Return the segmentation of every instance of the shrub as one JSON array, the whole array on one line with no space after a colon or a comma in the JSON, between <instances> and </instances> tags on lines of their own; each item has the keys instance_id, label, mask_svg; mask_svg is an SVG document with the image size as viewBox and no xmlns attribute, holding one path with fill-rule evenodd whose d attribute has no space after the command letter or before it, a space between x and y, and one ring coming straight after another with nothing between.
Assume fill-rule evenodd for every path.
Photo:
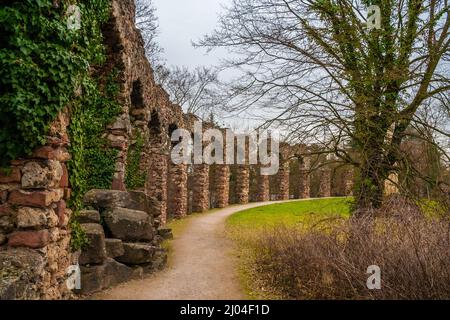
<instances>
[{"instance_id":1,"label":"shrub","mask_svg":"<svg viewBox=\"0 0 450 320\"><path fill-rule=\"evenodd\" d=\"M252 267L255 279L263 288L273 288L273 296L289 299L450 299L450 227L449 220L442 218L426 218L417 214L417 208L410 206L404 206L396 215L388 216L386 208L380 210L375 218L355 218L343 221L330 227L330 222L319 223L306 232L291 228L270 229L260 235L254 244ZM370 275L365 273L370 265L376 265L381 268L382 290L369 290L365 284Z\"/></svg>"}]
</instances>

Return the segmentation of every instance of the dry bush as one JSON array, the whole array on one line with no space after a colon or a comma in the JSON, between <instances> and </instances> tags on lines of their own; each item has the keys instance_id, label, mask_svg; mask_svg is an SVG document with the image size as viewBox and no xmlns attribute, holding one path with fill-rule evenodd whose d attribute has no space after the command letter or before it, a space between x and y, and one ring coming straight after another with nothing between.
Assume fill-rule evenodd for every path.
<instances>
[{"instance_id":1,"label":"dry bush","mask_svg":"<svg viewBox=\"0 0 450 320\"><path fill-rule=\"evenodd\" d=\"M257 279L286 299L450 299L450 227L449 220L442 218L424 218L415 206L398 203L392 203L375 213L376 218L353 218L330 228L329 221L314 226L307 233L290 228L279 228L266 231L258 239L254 253L254 269ZM370 265L376 265L381 268L382 290L369 290L365 284L369 276L366 272ZM395 215L386 215L386 213L396 211Z\"/></svg>"}]
</instances>

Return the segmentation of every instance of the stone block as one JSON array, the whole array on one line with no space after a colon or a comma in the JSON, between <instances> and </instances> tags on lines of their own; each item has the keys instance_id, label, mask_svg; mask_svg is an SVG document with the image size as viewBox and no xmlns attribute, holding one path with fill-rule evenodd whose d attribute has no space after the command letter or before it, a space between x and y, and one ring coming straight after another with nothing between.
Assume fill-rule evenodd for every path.
<instances>
[{"instance_id":1,"label":"stone block","mask_svg":"<svg viewBox=\"0 0 450 320\"><path fill-rule=\"evenodd\" d=\"M160 248L156 248L152 258L151 262L145 265L143 265L143 272L147 274L150 273L156 272L164 269L164 268L167 264L167 258L168 260L167 251L164 249Z\"/></svg>"},{"instance_id":2,"label":"stone block","mask_svg":"<svg viewBox=\"0 0 450 320\"><path fill-rule=\"evenodd\" d=\"M162 237L165 240L173 239L173 235L172 230L173 229L162 227L157 230L158 235Z\"/></svg>"},{"instance_id":3,"label":"stone block","mask_svg":"<svg viewBox=\"0 0 450 320\"><path fill-rule=\"evenodd\" d=\"M105 239L106 248L107 256L111 258L121 257L124 253L124 249L122 240L118 239Z\"/></svg>"},{"instance_id":4,"label":"stone block","mask_svg":"<svg viewBox=\"0 0 450 320\"><path fill-rule=\"evenodd\" d=\"M32 157L35 158L53 160L64 162L68 161L71 157L70 155L65 148L59 147L61 148L54 148L50 146L44 146L37 149L33 152Z\"/></svg>"},{"instance_id":5,"label":"stone block","mask_svg":"<svg viewBox=\"0 0 450 320\"><path fill-rule=\"evenodd\" d=\"M8 171L7 171L0 169L0 182L1 184L16 183L20 183L21 179L21 173L19 168L15 167Z\"/></svg>"},{"instance_id":6,"label":"stone block","mask_svg":"<svg viewBox=\"0 0 450 320\"><path fill-rule=\"evenodd\" d=\"M81 210L76 218L77 221L82 224L85 223L100 223L100 219L101 220L99 212L95 210Z\"/></svg>"},{"instance_id":7,"label":"stone block","mask_svg":"<svg viewBox=\"0 0 450 320\"><path fill-rule=\"evenodd\" d=\"M140 243L123 243L124 250L124 254L121 256L116 258L116 260L125 264L130 265L137 265L149 263L151 262L156 248L152 245Z\"/></svg>"},{"instance_id":8,"label":"stone block","mask_svg":"<svg viewBox=\"0 0 450 320\"><path fill-rule=\"evenodd\" d=\"M159 201L155 198L148 197L145 193L138 191L104 190L91 190L85 195L84 200L85 205L91 206L98 209L109 209L118 207L141 211L143 211L154 216L158 213L154 210L159 206Z\"/></svg>"},{"instance_id":9,"label":"stone block","mask_svg":"<svg viewBox=\"0 0 450 320\"><path fill-rule=\"evenodd\" d=\"M39 207L43 208L48 207L51 203L56 202L60 200L63 195L56 191L40 191L28 192L15 190L10 193L9 200L10 204L14 205L23 206Z\"/></svg>"},{"instance_id":10,"label":"stone block","mask_svg":"<svg viewBox=\"0 0 450 320\"><path fill-rule=\"evenodd\" d=\"M104 219L109 232L115 238L127 241L152 241L154 234L152 223L152 218L146 213L142 211L120 208L107 211L104 215Z\"/></svg>"},{"instance_id":11,"label":"stone block","mask_svg":"<svg viewBox=\"0 0 450 320\"><path fill-rule=\"evenodd\" d=\"M17 226L20 228L37 228L42 227L47 225L47 218L49 209L45 209L28 207L22 207L18 209L17 218Z\"/></svg>"},{"instance_id":12,"label":"stone block","mask_svg":"<svg viewBox=\"0 0 450 320\"><path fill-rule=\"evenodd\" d=\"M44 248L49 242L49 232L46 230L42 230L38 231L18 231L13 233L9 235L8 244L11 247L25 247L35 249Z\"/></svg>"},{"instance_id":13,"label":"stone block","mask_svg":"<svg viewBox=\"0 0 450 320\"><path fill-rule=\"evenodd\" d=\"M21 248L0 251L0 300L36 299L40 298L39 286L41 285L41 276L44 271L45 263L44 258L34 250Z\"/></svg>"},{"instance_id":14,"label":"stone block","mask_svg":"<svg viewBox=\"0 0 450 320\"><path fill-rule=\"evenodd\" d=\"M81 294L91 294L111 287L130 280L142 278L142 269L131 268L114 260L114 259L109 258L103 263L105 264L87 267L81 266Z\"/></svg>"},{"instance_id":15,"label":"stone block","mask_svg":"<svg viewBox=\"0 0 450 320\"><path fill-rule=\"evenodd\" d=\"M95 224L89 223L80 225L86 234L89 243L88 247L83 250L80 256L79 261L81 265L96 264L102 264L107 257L106 253L105 236L103 228L100 224Z\"/></svg>"},{"instance_id":16,"label":"stone block","mask_svg":"<svg viewBox=\"0 0 450 320\"><path fill-rule=\"evenodd\" d=\"M63 173L63 169L59 161L49 160L48 161L36 162L29 162L23 167L22 172L22 177L21 181L23 189L33 189L52 188L59 187Z\"/></svg>"}]
</instances>

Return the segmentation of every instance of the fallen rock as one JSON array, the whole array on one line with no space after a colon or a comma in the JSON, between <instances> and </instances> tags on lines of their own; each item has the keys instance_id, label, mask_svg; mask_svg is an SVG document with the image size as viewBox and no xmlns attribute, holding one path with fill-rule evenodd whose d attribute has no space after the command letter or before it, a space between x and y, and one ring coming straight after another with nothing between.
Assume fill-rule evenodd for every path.
<instances>
[{"instance_id":1,"label":"fallen rock","mask_svg":"<svg viewBox=\"0 0 450 320\"><path fill-rule=\"evenodd\" d=\"M90 224L80 224L85 233L89 242L88 247L83 250L80 256L79 261L80 265L97 264L101 264L107 258L105 240L105 236L104 231L101 225L89 223Z\"/></svg>"},{"instance_id":2,"label":"fallen rock","mask_svg":"<svg viewBox=\"0 0 450 320\"><path fill-rule=\"evenodd\" d=\"M121 256L116 258L116 260L125 264L130 265L136 265L145 264L151 262L156 248L152 245L139 243L123 243L124 250L124 254Z\"/></svg>"},{"instance_id":3,"label":"fallen rock","mask_svg":"<svg viewBox=\"0 0 450 320\"><path fill-rule=\"evenodd\" d=\"M112 190L103 190L95 189L86 193L84 197L84 204L93 207L97 209L110 209L118 207L126 208L130 201L128 192L124 191Z\"/></svg>"},{"instance_id":4,"label":"fallen rock","mask_svg":"<svg viewBox=\"0 0 450 320\"><path fill-rule=\"evenodd\" d=\"M153 216L157 215L159 213L156 209L161 203L155 198L148 197L144 192L136 191L105 190L94 189L85 194L84 200L84 204L99 209L112 209L118 207L141 211L143 211Z\"/></svg>"},{"instance_id":5,"label":"fallen rock","mask_svg":"<svg viewBox=\"0 0 450 320\"><path fill-rule=\"evenodd\" d=\"M156 272L164 269L164 268L167 264L167 258L168 260L167 252L165 249L161 248L155 248L155 251L152 258L152 261L144 266L143 265L143 270L145 274Z\"/></svg>"},{"instance_id":6,"label":"fallen rock","mask_svg":"<svg viewBox=\"0 0 450 320\"><path fill-rule=\"evenodd\" d=\"M122 240L118 239L105 239L106 248L107 256L111 258L121 257L124 253L124 249Z\"/></svg>"},{"instance_id":7,"label":"fallen rock","mask_svg":"<svg viewBox=\"0 0 450 320\"><path fill-rule=\"evenodd\" d=\"M97 224L100 223L100 219L101 220L99 212L95 210L81 210L76 218L77 221L82 224L89 223L93 223Z\"/></svg>"},{"instance_id":8,"label":"fallen rock","mask_svg":"<svg viewBox=\"0 0 450 320\"><path fill-rule=\"evenodd\" d=\"M0 300L33 299L39 299L40 295L38 288L41 281L41 276L44 272L45 262L42 256L34 250L21 248L19 249L13 249L2 251L0 251Z\"/></svg>"},{"instance_id":9,"label":"fallen rock","mask_svg":"<svg viewBox=\"0 0 450 320\"><path fill-rule=\"evenodd\" d=\"M172 229L163 227L160 227L157 232L157 234L163 238L165 240L173 239L173 236Z\"/></svg>"},{"instance_id":10,"label":"fallen rock","mask_svg":"<svg viewBox=\"0 0 450 320\"><path fill-rule=\"evenodd\" d=\"M130 280L142 278L143 274L142 268L138 269L129 267L114 260L115 259L108 258L104 264L100 265L85 267L87 266L81 266L81 288L80 293L85 294L91 294L111 287Z\"/></svg>"},{"instance_id":11,"label":"fallen rock","mask_svg":"<svg viewBox=\"0 0 450 320\"><path fill-rule=\"evenodd\" d=\"M118 208L108 211L104 215L104 219L109 232L111 233L112 237L127 241L151 241L154 236L154 230L152 224L152 219L146 212L121 208Z\"/></svg>"}]
</instances>

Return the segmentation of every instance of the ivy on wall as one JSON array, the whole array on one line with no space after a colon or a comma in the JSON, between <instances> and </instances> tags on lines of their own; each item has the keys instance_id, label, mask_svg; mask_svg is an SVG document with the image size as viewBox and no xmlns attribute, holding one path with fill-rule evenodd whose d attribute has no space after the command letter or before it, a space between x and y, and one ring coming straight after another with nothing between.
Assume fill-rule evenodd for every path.
<instances>
[{"instance_id":1,"label":"ivy on wall","mask_svg":"<svg viewBox=\"0 0 450 320\"><path fill-rule=\"evenodd\" d=\"M144 145L144 140L140 132L136 132L133 140L135 141L134 145L130 147L128 152L126 169L125 182L127 189L134 190L145 187L146 174L142 171L140 166L141 162L141 157Z\"/></svg>"},{"instance_id":2,"label":"ivy on wall","mask_svg":"<svg viewBox=\"0 0 450 320\"><path fill-rule=\"evenodd\" d=\"M117 151L109 148L106 140L102 136L107 125L121 112L115 96L118 90L114 80L115 73L110 74L106 80L92 75L94 70L99 70L106 60L101 27L110 17L110 0L34 0L4 1L0 0L0 95L0 167L6 167L11 160L28 155L38 146L43 145L50 125L60 111L69 106L71 111L71 122L69 128L72 158L68 165L71 186L73 191L69 204L75 215L82 207L82 198L85 192L92 188L110 188L114 170ZM69 30L67 23L68 18L67 11L69 5L78 5L81 13L81 29ZM75 251L87 243L80 226L76 222L72 220L72 246ZM80 90L82 94L76 97L74 93Z\"/></svg>"},{"instance_id":3,"label":"ivy on wall","mask_svg":"<svg viewBox=\"0 0 450 320\"><path fill-rule=\"evenodd\" d=\"M74 90L89 72L89 66L93 64L101 64L104 59L101 34L99 25L108 19L108 0L91 0L77 1L83 18L81 30L68 30L66 12L68 1L32 0L12 1L0 7L0 42L2 46L0 50L0 126L0 166L6 166L11 160L31 153L34 148L45 143L45 136L51 122L68 103L73 96Z\"/></svg>"},{"instance_id":4,"label":"ivy on wall","mask_svg":"<svg viewBox=\"0 0 450 320\"><path fill-rule=\"evenodd\" d=\"M118 150L108 147L108 142L103 136L106 126L115 120L122 108L117 102L116 95L118 91L114 81L114 72L109 78L105 88L100 88L101 79L85 79L82 85L83 95L71 108L71 123L69 129L71 144L70 150L72 157L68 164L70 175L70 181L73 191L69 205L74 211L74 219L83 207L82 199L85 193L92 189L110 189L115 169L115 165L118 154ZM71 226L73 231L72 244L73 249L77 250L85 244L84 239L77 234L81 230L75 219L71 220Z\"/></svg>"}]
</instances>

